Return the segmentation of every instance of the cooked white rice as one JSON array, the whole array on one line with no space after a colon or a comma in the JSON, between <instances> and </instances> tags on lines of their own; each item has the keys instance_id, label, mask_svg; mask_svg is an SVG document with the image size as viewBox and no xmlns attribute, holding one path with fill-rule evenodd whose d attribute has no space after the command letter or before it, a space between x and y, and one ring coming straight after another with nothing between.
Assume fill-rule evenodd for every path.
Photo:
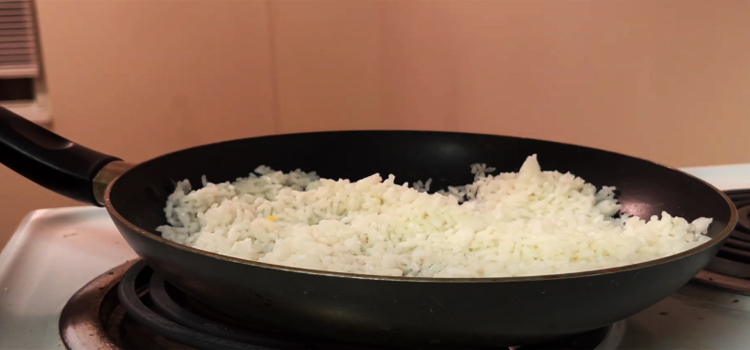
<instances>
[{"instance_id":1,"label":"cooked white rice","mask_svg":"<svg viewBox=\"0 0 750 350\"><path fill-rule=\"evenodd\" d=\"M384 180L377 174L357 181L321 179L314 172L308 173L299 170L285 174L261 165L251 175L231 183L212 184L203 179L204 188L192 191L188 181L180 182L169 198L165 210L169 225L157 228L166 239L215 253L267 263L311 269L377 275L433 277L492 277L555 274L608 268L638 263L682 252L710 239L705 234L712 219L700 218L692 222L664 213L644 221L636 217L614 217L620 207L610 186L597 189L574 175L541 170L535 155L528 158L518 173L505 173L495 176L484 174L495 170L481 165L472 165L475 182L466 186L449 188L447 192L428 194L430 180L412 186L395 184L393 174Z\"/></svg>"}]
</instances>

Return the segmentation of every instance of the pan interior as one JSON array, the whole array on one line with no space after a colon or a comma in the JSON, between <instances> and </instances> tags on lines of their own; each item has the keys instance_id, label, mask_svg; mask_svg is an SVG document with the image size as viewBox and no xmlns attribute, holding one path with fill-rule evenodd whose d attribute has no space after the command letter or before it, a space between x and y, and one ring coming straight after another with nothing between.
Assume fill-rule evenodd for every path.
<instances>
[{"instance_id":1,"label":"pan interior","mask_svg":"<svg viewBox=\"0 0 750 350\"><path fill-rule=\"evenodd\" d=\"M597 186L616 186L624 212L644 218L665 212L691 220L702 216L715 218L708 235L714 237L726 227L732 212L724 196L698 179L678 171L644 160L605 151L567 144L503 136L457 133L412 131L343 131L269 136L230 141L202 146L171 153L140 164L125 174L112 186L110 197L113 208L127 221L153 234L157 226L166 224L163 208L177 181L189 179L193 188L200 187L203 174L212 182L232 181L239 177L245 177L259 165L267 165L276 170L288 171L299 169L317 172L321 177L357 180L376 173L386 176L393 173L399 183L433 179L431 191L451 185L462 185L473 181L470 164L485 163L503 172L517 171L528 155L537 154L543 170L570 172Z\"/></svg>"}]
</instances>

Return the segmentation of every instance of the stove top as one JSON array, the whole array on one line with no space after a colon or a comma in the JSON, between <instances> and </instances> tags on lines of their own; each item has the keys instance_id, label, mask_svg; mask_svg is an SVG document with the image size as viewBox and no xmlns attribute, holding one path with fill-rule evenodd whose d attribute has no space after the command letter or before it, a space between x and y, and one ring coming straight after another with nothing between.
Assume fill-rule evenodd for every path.
<instances>
[{"instance_id":1,"label":"stove top","mask_svg":"<svg viewBox=\"0 0 750 350\"><path fill-rule=\"evenodd\" d=\"M36 211L29 214L0 255L0 348L35 349L71 348L75 349L168 348L239 348L266 349L282 348L353 349L351 345L333 344L238 323L189 299L163 281L141 262L121 237L102 208L78 207ZM528 345L514 349L701 349L746 349L750 341L750 333L742 331L750 326L750 282L746 270L750 257L750 233L747 207L740 209L743 221L716 259L691 282L663 301L622 322L553 344ZM728 166L685 169L724 190L750 188L750 164ZM740 206L750 203L750 190L727 192ZM200 343L206 341L217 341L225 343Z\"/></svg>"}]
</instances>

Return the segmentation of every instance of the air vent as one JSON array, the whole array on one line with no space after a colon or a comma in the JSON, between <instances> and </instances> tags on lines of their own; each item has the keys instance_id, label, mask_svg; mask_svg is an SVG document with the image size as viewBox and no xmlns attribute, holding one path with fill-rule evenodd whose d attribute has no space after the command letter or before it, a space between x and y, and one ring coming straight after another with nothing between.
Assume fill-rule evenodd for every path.
<instances>
[{"instance_id":1,"label":"air vent","mask_svg":"<svg viewBox=\"0 0 750 350\"><path fill-rule=\"evenodd\" d=\"M39 74L36 32L32 0L0 0L0 79L13 78L36 78Z\"/></svg>"}]
</instances>

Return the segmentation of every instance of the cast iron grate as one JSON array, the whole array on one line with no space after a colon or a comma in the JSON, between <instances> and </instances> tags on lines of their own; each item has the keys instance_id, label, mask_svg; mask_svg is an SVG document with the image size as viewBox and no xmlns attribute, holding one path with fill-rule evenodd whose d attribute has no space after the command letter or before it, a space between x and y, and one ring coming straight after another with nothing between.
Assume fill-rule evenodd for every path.
<instances>
[{"instance_id":1,"label":"cast iron grate","mask_svg":"<svg viewBox=\"0 0 750 350\"><path fill-rule=\"evenodd\" d=\"M743 278L750 278L750 189L743 190L734 190L725 192L734 203L738 210L738 224L716 256L709 264L706 268L706 270L728 276Z\"/></svg>"}]
</instances>

